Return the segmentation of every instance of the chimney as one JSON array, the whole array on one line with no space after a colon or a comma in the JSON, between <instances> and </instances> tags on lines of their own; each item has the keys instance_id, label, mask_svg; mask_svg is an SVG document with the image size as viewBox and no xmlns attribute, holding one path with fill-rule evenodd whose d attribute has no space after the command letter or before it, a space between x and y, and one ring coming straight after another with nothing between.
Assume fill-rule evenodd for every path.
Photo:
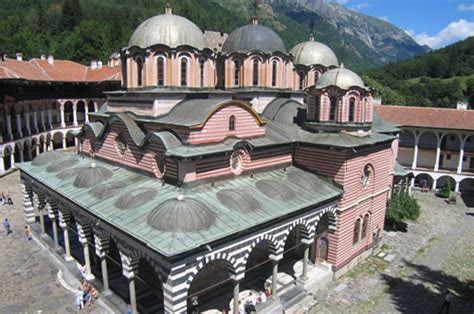
<instances>
[{"instance_id":1,"label":"chimney","mask_svg":"<svg viewBox=\"0 0 474 314\"><path fill-rule=\"evenodd\" d=\"M54 57L52 55L48 55L47 61L48 59L48 64L53 65L54 65Z\"/></svg>"},{"instance_id":2,"label":"chimney","mask_svg":"<svg viewBox=\"0 0 474 314\"><path fill-rule=\"evenodd\" d=\"M23 61L22 57L22 53L21 52L17 52L19 53L16 53L16 60L19 61Z\"/></svg>"},{"instance_id":3,"label":"chimney","mask_svg":"<svg viewBox=\"0 0 474 314\"><path fill-rule=\"evenodd\" d=\"M46 57L43 53L40 57L41 60L46 60Z\"/></svg>"},{"instance_id":4,"label":"chimney","mask_svg":"<svg viewBox=\"0 0 474 314\"><path fill-rule=\"evenodd\" d=\"M172 9L170 4L168 3L167 2L165 10L165 14L172 14Z\"/></svg>"},{"instance_id":5,"label":"chimney","mask_svg":"<svg viewBox=\"0 0 474 314\"><path fill-rule=\"evenodd\" d=\"M97 68L97 62L96 60L92 60L91 63L91 65L90 66L92 70L96 70Z\"/></svg>"},{"instance_id":6,"label":"chimney","mask_svg":"<svg viewBox=\"0 0 474 314\"><path fill-rule=\"evenodd\" d=\"M100 69L101 69L103 65L102 61L98 61L97 64L97 68Z\"/></svg>"},{"instance_id":7,"label":"chimney","mask_svg":"<svg viewBox=\"0 0 474 314\"><path fill-rule=\"evenodd\" d=\"M5 53L0 51L0 61L3 61L1 62L5 61L6 54Z\"/></svg>"}]
</instances>

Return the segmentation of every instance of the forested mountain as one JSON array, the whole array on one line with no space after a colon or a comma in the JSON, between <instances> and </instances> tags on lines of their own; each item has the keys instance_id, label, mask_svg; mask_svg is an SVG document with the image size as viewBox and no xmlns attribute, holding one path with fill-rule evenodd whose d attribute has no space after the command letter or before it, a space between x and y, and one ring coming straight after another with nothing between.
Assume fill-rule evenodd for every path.
<instances>
[{"instance_id":1,"label":"forested mountain","mask_svg":"<svg viewBox=\"0 0 474 314\"><path fill-rule=\"evenodd\" d=\"M365 78L367 83L378 88L385 103L389 104L419 106L453 107L459 102L469 101L474 106L474 36L446 47L409 60L392 63L378 69L367 71Z\"/></svg>"},{"instance_id":2,"label":"forested mountain","mask_svg":"<svg viewBox=\"0 0 474 314\"><path fill-rule=\"evenodd\" d=\"M174 12L190 19L203 29L230 32L240 26L247 24L254 13L253 0L99 0L1 0L0 5L0 49L12 56L17 52L23 52L26 58L37 57L41 54L52 54L59 58L70 59L84 63L96 58L104 60L113 52L119 50L128 44L128 39L135 28L148 17L163 13L166 2L171 2ZM425 50L393 25L361 14L335 4L327 5L318 0L265 0L260 3L257 11L261 24L269 26L279 33L290 50L297 43L307 40L310 32L308 25L313 18L315 25L315 34L317 39L331 47L341 60L349 67L357 71L377 66L389 61L408 58ZM311 2L318 2L320 6L310 6Z\"/></svg>"}]
</instances>

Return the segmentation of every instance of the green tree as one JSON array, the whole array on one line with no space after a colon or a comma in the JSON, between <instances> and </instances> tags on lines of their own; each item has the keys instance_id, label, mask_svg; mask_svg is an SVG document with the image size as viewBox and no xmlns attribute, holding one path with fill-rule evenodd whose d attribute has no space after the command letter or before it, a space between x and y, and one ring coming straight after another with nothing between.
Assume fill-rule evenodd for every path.
<instances>
[{"instance_id":1,"label":"green tree","mask_svg":"<svg viewBox=\"0 0 474 314\"><path fill-rule=\"evenodd\" d=\"M451 189L451 183L449 179L448 178L442 188L436 195L442 198L449 198L451 194L452 190Z\"/></svg>"},{"instance_id":2,"label":"green tree","mask_svg":"<svg viewBox=\"0 0 474 314\"><path fill-rule=\"evenodd\" d=\"M398 231L405 220L410 220L415 221L419 218L421 210L417 200L406 191L402 191L393 194L390 200L389 205L387 209L385 221L386 228L390 230Z\"/></svg>"},{"instance_id":3,"label":"green tree","mask_svg":"<svg viewBox=\"0 0 474 314\"><path fill-rule=\"evenodd\" d=\"M79 0L65 0L63 5L61 19L61 25L64 30L73 30L75 26L79 24L83 18L81 6Z\"/></svg>"}]
</instances>

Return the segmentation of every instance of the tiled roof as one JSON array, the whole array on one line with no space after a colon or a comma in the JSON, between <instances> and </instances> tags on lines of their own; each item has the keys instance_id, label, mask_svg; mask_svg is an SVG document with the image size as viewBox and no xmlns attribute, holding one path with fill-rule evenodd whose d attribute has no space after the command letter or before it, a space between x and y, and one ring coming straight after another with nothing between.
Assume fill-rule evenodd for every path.
<instances>
[{"instance_id":1,"label":"tiled roof","mask_svg":"<svg viewBox=\"0 0 474 314\"><path fill-rule=\"evenodd\" d=\"M121 68L117 67L111 68L104 66L99 69L93 69L87 66L67 60L54 60L53 64L48 63L48 60L37 59L33 59L29 61L19 61L15 59L10 59L6 58L4 61L0 61L0 80L5 79L21 79L33 81L50 81L73 82L90 82L113 81L120 81L120 76Z\"/></svg>"},{"instance_id":2,"label":"tiled roof","mask_svg":"<svg viewBox=\"0 0 474 314\"><path fill-rule=\"evenodd\" d=\"M474 130L474 110L450 109L438 108L416 107L394 106L383 105L379 106L374 106L374 108L380 117L382 119L401 126L421 127L447 129Z\"/></svg>"}]
</instances>

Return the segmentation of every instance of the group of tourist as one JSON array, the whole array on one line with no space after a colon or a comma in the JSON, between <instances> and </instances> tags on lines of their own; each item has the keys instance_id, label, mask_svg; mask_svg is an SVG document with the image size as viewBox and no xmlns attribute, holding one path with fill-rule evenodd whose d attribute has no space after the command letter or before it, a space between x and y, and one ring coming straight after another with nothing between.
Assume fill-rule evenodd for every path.
<instances>
[{"instance_id":1,"label":"group of tourist","mask_svg":"<svg viewBox=\"0 0 474 314\"><path fill-rule=\"evenodd\" d=\"M5 220L3 221L3 225L6 231L6 234L7 236L12 233L12 227L10 221L6 217ZM25 226L23 232L24 232L24 236L27 241L29 241L32 239L31 235L30 228L29 226Z\"/></svg>"},{"instance_id":2,"label":"group of tourist","mask_svg":"<svg viewBox=\"0 0 474 314\"><path fill-rule=\"evenodd\" d=\"M84 279L81 279L81 284L78 288L78 290L76 294L76 304L78 309L81 310L85 308L87 306L91 306L98 297L98 293L96 289L88 282Z\"/></svg>"},{"instance_id":3,"label":"group of tourist","mask_svg":"<svg viewBox=\"0 0 474 314\"><path fill-rule=\"evenodd\" d=\"M6 195L3 191L0 195L0 205L13 205L13 201L12 199L9 191L7 191Z\"/></svg>"},{"instance_id":4,"label":"group of tourist","mask_svg":"<svg viewBox=\"0 0 474 314\"><path fill-rule=\"evenodd\" d=\"M249 293L249 297L243 305L241 301L239 301L239 314L247 314L256 312L256 305L259 304L264 303L266 302L268 297L271 296L271 290L269 289L268 288L266 292L260 291L257 297L254 296L252 292Z\"/></svg>"}]
</instances>

